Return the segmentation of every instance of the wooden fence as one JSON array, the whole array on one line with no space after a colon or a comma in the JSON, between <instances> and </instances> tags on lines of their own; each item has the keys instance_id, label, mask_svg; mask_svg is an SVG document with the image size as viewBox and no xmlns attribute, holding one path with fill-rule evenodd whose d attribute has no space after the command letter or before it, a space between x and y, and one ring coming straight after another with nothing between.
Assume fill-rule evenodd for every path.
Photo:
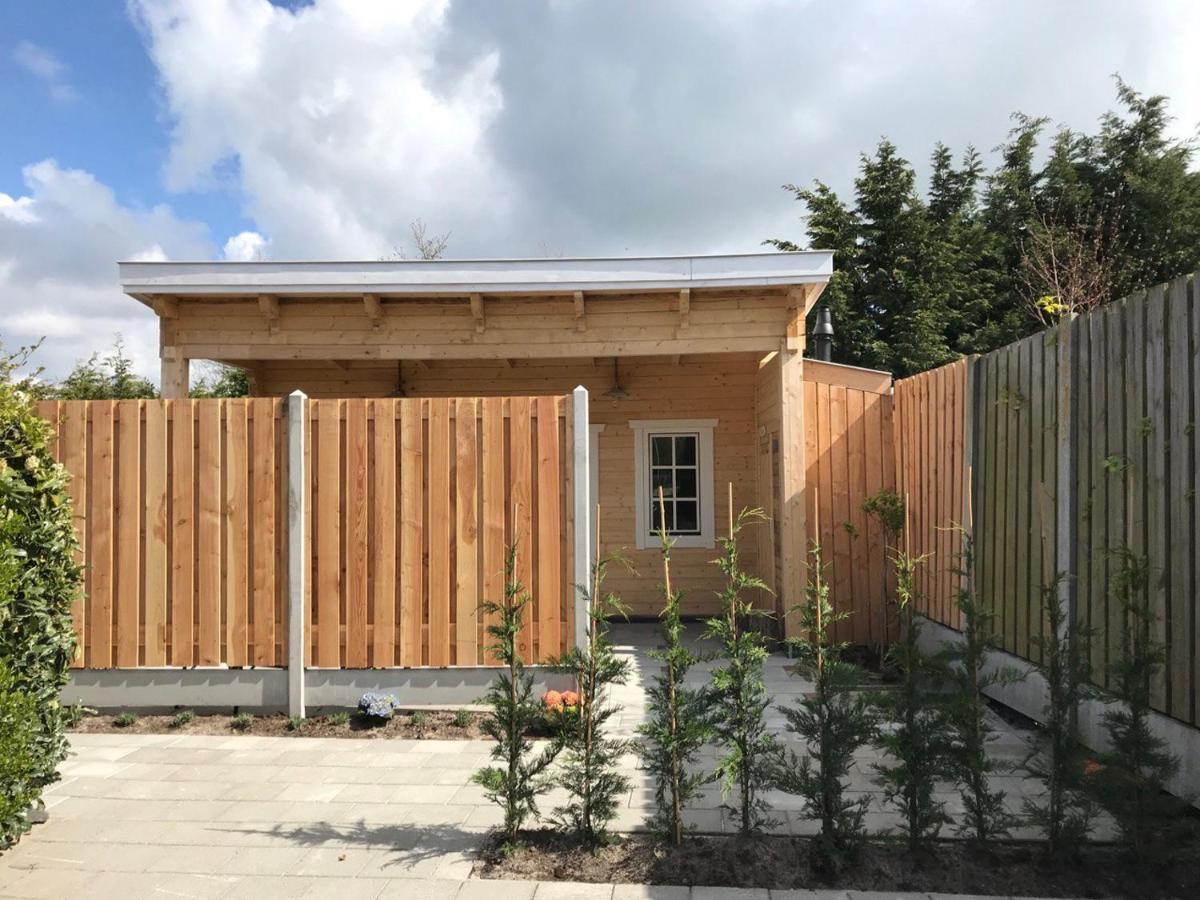
<instances>
[{"instance_id":1,"label":"wooden fence","mask_svg":"<svg viewBox=\"0 0 1200 900\"><path fill-rule=\"evenodd\" d=\"M894 489L891 376L852 368L805 361L804 410L806 450L807 520L818 526L810 536L820 542L832 601L838 610L852 614L836 626L836 640L859 644L873 644L887 640L894 626L886 600L891 573L885 537L877 521L863 513L864 500L883 489Z\"/></svg>"},{"instance_id":2,"label":"wooden fence","mask_svg":"<svg viewBox=\"0 0 1200 900\"><path fill-rule=\"evenodd\" d=\"M965 522L968 396L967 391L969 361L965 359L894 383L894 395L896 480L898 493L907 501L906 549L913 555L926 557L917 574L920 612L953 628L959 625L955 602L961 583L961 542L955 528Z\"/></svg>"},{"instance_id":3,"label":"wooden fence","mask_svg":"<svg viewBox=\"0 0 1200 900\"><path fill-rule=\"evenodd\" d=\"M572 639L571 397L309 400L307 535L306 662L318 668L488 664L479 598L502 598L505 547L515 539L519 547L517 574L534 597L521 642L527 660L542 661L563 651ZM81 651L74 664L91 668L154 666L283 666L287 660L287 458L282 400L77 401L41 403L38 411L57 429L57 457L70 471L86 585L73 613Z\"/></svg>"},{"instance_id":4,"label":"wooden fence","mask_svg":"<svg viewBox=\"0 0 1200 900\"><path fill-rule=\"evenodd\" d=\"M286 544L286 469L279 399L244 400L78 401L40 403L37 411L57 429L57 457L72 474L71 486L85 578L84 592L75 605L74 620L80 651L74 664L91 668L154 666L278 666L286 659L285 583L281 549Z\"/></svg>"},{"instance_id":5,"label":"wooden fence","mask_svg":"<svg viewBox=\"0 0 1200 900\"><path fill-rule=\"evenodd\" d=\"M1200 509L1196 501L1200 465L1195 428L1200 400L1200 311L1195 278L1189 276L1139 293L988 354L897 382L895 395L899 485L910 497L914 550L938 554L923 586L931 618L953 626L952 591L946 588L947 551L937 529L958 521L954 497L970 473L979 596L993 612L1005 649L1038 662L1037 636L1045 630L1040 591L1060 573L1066 573L1065 594L1077 624L1090 629L1093 680L1106 687L1121 647L1123 613L1113 591L1123 549L1145 559L1149 574L1149 598L1157 639L1167 647L1167 665L1153 695L1156 709L1187 723L1200 724L1200 625L1196 594L1200 581ZM941 383L959 385L969 400L960 416L956 403L941 401ZM961 434L967 447L959 462L946 456L944 434Z\"/></svg>"}]
</instances>

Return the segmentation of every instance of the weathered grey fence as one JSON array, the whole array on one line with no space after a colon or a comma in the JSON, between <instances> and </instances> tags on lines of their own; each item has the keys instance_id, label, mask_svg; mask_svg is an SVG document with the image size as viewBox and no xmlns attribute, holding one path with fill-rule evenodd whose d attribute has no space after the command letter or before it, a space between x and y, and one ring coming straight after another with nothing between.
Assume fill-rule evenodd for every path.
<instances>
[{"instance_id":1,"label":"weathered grey fence","mask_svg":"<svg viewBox=\"0 0 1200 900\"><path fill-rule=\"evenodd\" d=\"M1196 501L1199 458L1195 428L1200 402L1200 311L1196 277L1186 276L1129 297L988 354L967 360L967 402L962 414L937 404L903 405L912 392L904 380L896 384L896 415L918 433L961 432L966 449L962 466L950 472L936 455L910 455L900 486L970 482L979 595L994 611L1006 650L1037 662L1036 636L1042 632L1041 591L1061 572L1068 574L1060 591L1079 623L1094 630L1091 661L1095 680L1104 687L1121 644L1122 612L1111 588L1119 563L1116 552L1125 548L1146 559L1149 569L1149 596L1159 639L1167 646L1168 662L1154 701L1161 712L1193 725L1200 723L1200 636L1196 592L1200 575L1200 509ZM951 579L931 579L926 609L933 618L954 628ZM943 513L935 525L940 529L965 520L966 510ZM940 550L930 565L945 569L956 565L955 553Z\"/></svg>"}]
</instances>

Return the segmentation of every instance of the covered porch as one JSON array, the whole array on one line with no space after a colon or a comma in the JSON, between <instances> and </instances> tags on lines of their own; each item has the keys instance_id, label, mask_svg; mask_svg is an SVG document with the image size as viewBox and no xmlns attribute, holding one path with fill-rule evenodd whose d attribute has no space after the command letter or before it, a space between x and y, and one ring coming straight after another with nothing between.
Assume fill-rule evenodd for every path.
<instances>
[{"instance_id":1,"label":"covered porch","mask_svg":"<svg viewBox=\"0 0 1200 900\"><path fill-rule=\"evenodd\" d=\"M804 319L832 272L831 253L807 252L737 256L577 260L434 261L339 263L122 263L122 287L159 314L164 397L184 397L192 359L211 359L245 368L255 396L280 397L299 389L314 399L562 396L581 384L589 393L588 445L591 505L600 505L601 553L623 551L641 577L613 567L608 586L621 595L635 618L658 614L656 515L651 498L657 485L666 487L669 526L676 536L675 573L689 616L714 612L720 577L710 562L730 517L728 485L732 485L734 508L760 506L769 518L743 541L743 561L775 590L759 600L781 615L800 598L805 530Z\"/></svg>"}]
</instances>

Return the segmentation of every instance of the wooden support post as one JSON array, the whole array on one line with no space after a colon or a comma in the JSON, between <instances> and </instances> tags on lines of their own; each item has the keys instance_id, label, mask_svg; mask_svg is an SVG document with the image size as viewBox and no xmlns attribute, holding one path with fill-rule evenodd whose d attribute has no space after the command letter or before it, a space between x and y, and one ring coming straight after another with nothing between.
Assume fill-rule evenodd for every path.
<instances>
[{"instance_id":1,"label":"wooden support post","mask_svg":"<svg viewBox=\"0 0 1200 900\"><path fill-rule=\"evenodd\" d=\"M591 497L590 457L589 396L586 388L578 385L573 392L573 488L574 541L573 545L574 625L575 646L582 649L586 646L589 624L585 586L589 584L592 562L591 553L592 505L595 498Z\"/></svg>"},{"instance_id":2,"label":"wooden support post","mask_svg":"<svg viewBox=\"0 0 1200 900\"><path fill-rule=\"evenodd\" d=\"M180 354L177 348L171 347L164 347L162 352L161 365L161 395L163 399L187 399L189 390L190 370L190 360Z\"/></svg>"},{"instance_id":3,"label":"wooden support post","mask_svg":"<svg viewBox=\"0 0 1200 900\"><path fill-rule=\"evenodd\" d=\"M575 323L576 331L582 332L586 330L585 305L583 291L576 291L574 294L574 303Z\"/></svg>"},{"instance_id":4,"label":"wooden support post","mask_svg":"<svg viewBox=\"0 0 1200 900\"><path fill-rule=\"evenodd\" d=\"M288 529L287 563L288 609L288 715L305 717L305 671L304 667L306 636L304 609L305 581L309 565L306 543L305 485L307 477L305 462L306 456L308 397L299 389L287 397L286 414L288 464L287 501Z\"/></svg>"},{"instance_id":5,"label":"wooden support post","mask_svg":"<svg viewBox=\"0 0 1200 900\"><path fill-rule=\"evenodd\" d=\"M792 609L802 602L806 568L807 535L805 505L805 457L803 394L803 359L800 351L790 349L786 338L779 352L780 392L779 479L778 522L780 551L781 583L777 586L783 618L783 637L790 638L800 636L799 615Z\"/></svg>"},{"instance_id":6,"label":"wooden support post","mask_svg":"<svg viewBox=\"0 0 1200 900\"><path fill-rule=\"evenodd\" d=\"M482 295L478 293L470 294L470 307L472 315L475 321L475 331L482 334L485 330L485 321Z\"/></svg>"}]
</instances>

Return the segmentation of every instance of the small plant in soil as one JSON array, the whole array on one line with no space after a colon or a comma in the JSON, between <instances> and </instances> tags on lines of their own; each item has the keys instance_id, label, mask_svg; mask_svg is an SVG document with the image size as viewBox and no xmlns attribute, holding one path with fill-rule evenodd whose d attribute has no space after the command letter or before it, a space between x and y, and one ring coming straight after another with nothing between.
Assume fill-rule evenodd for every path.
<instances>
[{"instance_id":1,"label":"small plant in soil","mask_svg":"<svg viewBox=\"0 0 1200 900\"><path fill-rule=\"evenodd\" d=\"M466 729L471 723L471 713L466 709L459 709L454 712L453 719L453 724L460 729Z\"/></svg>"},{"instance_id":2,"label":"small plant in soil","mask_svg":"<svg viewBox=\"0 0 1200 900\"><path fill-rule=\"evenodd\" d=\"M114 717L113 722L114 726L120 728L127 728L131 727L137 723L139 719L137 714L130 712L123 712Z\"/></svg>"},{"instance_id":3,"label":"small plant in soil","mask_svg":"<svg viewBox=\"0 0 1200 900\"><path fill-rule=\"evenodd\" d=\"M179 710L172 718L170 722L170 727L177 729L183 728L190 724L194 721L195 715L192 710Z\"/></svg>"},{"instance_id":4,"label":"small plant in soil","mask_svg":"<svg viewBox=\"0 0 1200 900\"><path fill-rule=\"evenodd\" d=\"M1042 713L1043 727L1033 736L1024 766L1028 777L1040 783L1039 796L1025 800L1024 809L1027 820L1045 834L1047 856L1055 858L1076 854L1086 840L1094 813L1093 805L1083 788L1083 771L1086 755L1077 728L1077 710L1081 700L1096 693L1089 683L1088 645L1091 637L1090 631L1070 622L1068 610L1060 597L1060 586L1068 576L1059 572L1041 591L1041 601L1044 631L1030 639L1042 658L1038 668L1046 681L1048 698Z\"/></svg>"},{"instance_id":5,"label":"small plant in soil","mask_svg":"<svg viewBox=\"0 0 1200 900\"><path fill-rule=\"evenodd\" d=\"M885 551L895 553L899 548L899 538L904 528L906 517L906 506L904 498L894 490L883 489L868 497L862 504L862 511L877 522L883 532ZM888 604L884 602L879 604L878 639L876 647L881 666L886 657L888 625ZM885 567L881 576L882 582L880 597L884 598L888 596L888 575Z\"/></svg>"},{"instance_id":6,"label":"small plant in soil","mask_svg":"<svg viewBox=\"0 0 1200 900\"><path fill-rule=\"evenodd\" d=\"M498 601L485 601L480 607L490 620L486 630L491 640L488 650L502 666L484 698L492 711L482 724L483 730L496 741L491 757L500 765L489 766L475 773L472 780L484 788L486 796L503 810L503 847L510 850L517 845L520 829L527 819L538 814L537 798L551 787L546 771L560 750L560 742L554 741L536 754L526 732L542 721L542 706L534 696L532 675L526 672L518 644L526 607L531 603L531 597L516 575L517 548L512 544L506 553L504 598Z\"/></svg>"},{"instance_id":7,"label":"small plant in soil","mask_svg":"<svg viewBox=\"0 0 1200 900\"><path fill-rule=\"evenodd\" d=\"M952 761L964 806L965 815L957 833L966 837L977 847L984 847L993 839L1007 836L1019 820L1006 806L1006 792L990 788L990 777L1008 768L987 754L987 746L996 736L985 693L988 688L1017 682L1020 676L1011 666L988 665L990 655L998 645L993 629L994 615L982 606L975 590L975 551L971 531L962 527L954 529L962 539L961 566L957 571L963 582L956 599L963 641L950 647L948 655L953 688L950 715L953 738Z\"/></svg>"},{"instance_id":8,"label":"small plant in soil","mask_svg":"<svg viewBox=\"0 0 1200 900\"><path fill-rule=\"evenodd\" d=\"M916 612L920 600L915 576L928 557L913 557L907 548L894 550L893 561L897 582L896 606L901 635L888 651L887 660L898 676L897 689L880 694L877 701L886 721L880 730L879 745L896 762L875 764L876 782L882 789L884 802L896 807L903 816L903 829L910 854L925 851L937 837L942 826L951 821L943 803L934 798L935 783L952 775L951 746L951 724L945 698L941 691L948 674L945 651L928 654L920 649L921 624Z\"/></svg>"},{"instance_id":9,"label":"small plant in soil","mask_svg":"<svg viewBox=\"0 0 1200 900\"><path fill-rule=\"evenodd\" d=\"M664 606L660 614L662 644L648 654L662 664L662 671L654 679L648 691L649 720L638 729L641 739L637 749L646 767L654 775L656 810L653 828L678 847L682 843L685 830L683 812L687 804L712 777L696 768L696 756L711 734L708 690L685 686L686 673L702 659L683 641L683 624L680 614L681 593L672 588L670 572L670 553L674 542L666 533L663 492L659 487L660 526L659 535L663 564L663 586Z\"/></svg>"},{"instance_id":10,"label":"small plant in soil","mask_svg":"<svg viewBox=\"0 0 1200 900\"><path fill-rule=\"evenodd\" d=\"M865 695L857 689L860 670L842 657L847 645L832 641L832 630L836 623L849 617L848 613L835 611L831 602L819 543L812 542L804 602L798 606L799 625L806 638L790 642L798 657L798 666L813 682L813 692L793 706L783 710L789 729L803 740L809 755L801 758L789 750L788 761L780 770L779 787L806 800L805 814L821 822L821 830L812 842L812 864L820 872L835 873L856 856L865 836L863 821L870 799L865 795L856 800L846 798L846 782L856 751L873 739L875 732L875 714Z\"/></svg>"},{"instance_id":11,"label":"small plant in soil","mask_svg":"<svg viewBox=\"0 0 1200 900\"><path fill-rule=\"evenodd\" d=\"M613 737L606 730L607 722L618 709L608 703L609 688L626 682L630 662L618 656L609 637L608 616L626 614L617 595L603 591L607 566L612 562L625 563L619 555L599 556L599 519L597 515L596 530L597 551L591 572L591 585L578 586L588 610L587 632L583 646L574 647L553 663L558 671L573 676L578 688L578 714L564 720L561 733L564 746L563 763L558 783L568 794L567 802L555 810L555 824L592 847L608 841L608 826L615 817L618 800L630 787L629 779L619 771L620 758L630 748L630 742Z\"/></svg>"},{"instance_id":12,"label":"small plant in soil","mask_svg":"<svg viewBox=\"0 0 1200 900\"><path fill-rule=\"evenodd\" d=\"M429 725L429 714L423 710L416 710L411 713L409 717L409 725L416 733L418 738L423 737L425 732Z\"/></svg>"},{"instance_id":13,"label":"small plant in soil","mask_svg":"<svg viewBox=\"0 0 1200 900\"><path fill-rule=\"evenodd\" d=\"M297 715L290 715L288 718L286 727L289 732L297 732L303 728L305 721L304 717Z\"/></svg>"},{"instance_id":14,"label":"small plant in soil","mask_svg":"<svg viewBox=\"0 0 1200 900\"><path fill-rule=\"evenodd\" d=\"M340 711L329 714L326 718L327 722L331 725L338 727L344 727L348 725L350 721L350 713L346 711Z\"/></svg>"},{"instance_id":15,"label":"small plant in soil","mask_svg":"<svg viewBox=\"0 0 1200 900\"><path fill-rule=\"evenodd\" d=\"M1170 752L1165 741L1150 730L1152 685L1167 663L1166 646L1152 637L1154 618L1148 595L1149 571L1147 559L1124 548L1112 551L1116 569L1110 579L1110 595L1123 611L1121 654L1110 664L1113 690L1104 719L1110 750L1102 756L1103 767L1091 778L1097 799L1116 821L1123 844L1138 861L1146 861L1176 849L1190 823L1185 802L1165 792L1162 787L1179 771L1179 758Z\"/></svg>"},{"instance_id":16,"label":"small plant in soil","mask_svg":"<svg viewBox=\"0 0 1200 900\"><path fill-rule=\"evenodd\" d=\"M745 509L734 519L730 497L730 534L720 541L724 553L714 561L727 580L721 595L722 615L707 620L705 636L720 642L722 664L712 673L713 732L723 752L716 769L729 813L742 837L756 834L775 823L763 794L774 785L781 756L779 745L766 725L765 714L770 702L763 678L763 666L768 654L765 636L752 626L771 616L744 598L749 591L770 591L763 581L740 569L737 539L744 526L765 519L760 509Z\"/></svg>"},{"instance_id":17,"label":"small plant in soil","mask_svg":"<svg viewBox=\"0 0 1200 900\"><path fill-rule=\"evenodd\" d=\"M248 713L240 713L232 717L230 723L230 727L234 730L243 732L248 730L252 727L254 716Z\"/></svg>"}]
</instances>

